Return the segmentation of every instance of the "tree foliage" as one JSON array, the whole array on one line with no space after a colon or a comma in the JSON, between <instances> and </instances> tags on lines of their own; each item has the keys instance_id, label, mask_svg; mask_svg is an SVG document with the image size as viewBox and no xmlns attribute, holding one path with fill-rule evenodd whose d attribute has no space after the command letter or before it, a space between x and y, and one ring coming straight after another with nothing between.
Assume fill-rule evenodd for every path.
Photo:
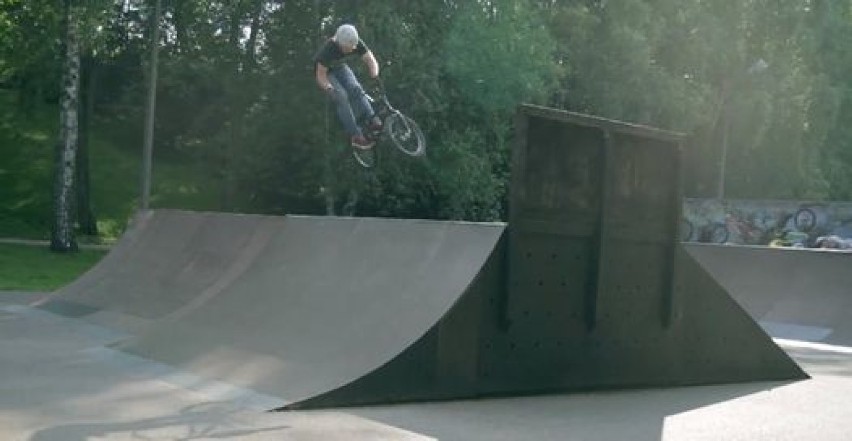
<instances>
[{"instance_id":1,"label":"tree foliage","mask_svg":"<svg viewBox=\"0 0 852 441\"><path fill-rule=\"evenodd\" d=\"M190 160L223 182L220 209L277 213L295 212L490 220L505 218L509 147L512 139L512 113L519 102L531 102L685 132L690 137L686 147L687 195L714 196L718 185L722 145L727 144L725 197L845 199L852 197L852 99L852 0L756 0L710 2L699 0L637 0L614 2L591 0L496 0L391 2L376 0L164 0L155 149L157 157ZM340 128L314 82L311 57L320 44L342 22L354 22L376 54L393 103L421 122L430 145L428 157L420 162L389 153L375 172L363 172L352 165ZM85 41L99 79L95 107L100 123L119 128L115 141L137 149L143 120L150 0L81 1L86 7ZM0 83L34 99L56 100L60 76L55 41L60 15L53 0L0 0ZM364 80L362 67L353 65Z\"/></svg>"}]
</instances>

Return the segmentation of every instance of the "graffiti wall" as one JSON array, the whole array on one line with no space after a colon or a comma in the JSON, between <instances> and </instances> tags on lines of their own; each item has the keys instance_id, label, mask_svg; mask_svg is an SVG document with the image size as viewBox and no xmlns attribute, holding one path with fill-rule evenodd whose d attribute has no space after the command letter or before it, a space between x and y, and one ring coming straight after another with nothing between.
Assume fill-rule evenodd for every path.
<instances>
[{"instance_id":1,"label":"graffiti wall","mask_svg":"<svg viewBox=\"0 0 852 441\"><path fill-rule=\"evenodd\" d=\"M808 247L824 246L827 237L840 242L848 241L852 245L852 203L840 202L815 203L802 201L686 199L684 203L682 220L680 230L682 240L695 242Z\"/></svg>"}]
</instances>

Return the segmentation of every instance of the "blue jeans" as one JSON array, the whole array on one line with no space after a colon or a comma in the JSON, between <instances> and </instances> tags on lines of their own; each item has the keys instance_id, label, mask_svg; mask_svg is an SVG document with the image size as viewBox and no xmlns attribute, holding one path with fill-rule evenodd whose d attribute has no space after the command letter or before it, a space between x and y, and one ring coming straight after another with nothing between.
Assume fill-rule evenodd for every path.
<instances>
[{"instance_id":1,"label":"blue jeans","mask_svg":"<svg viewBox=\"0 0 852 441\"><path fill-rule=\"evenodd\" d=\"M334 87L334 93L333 100L335 104L338 118L348 136L363 135L357 121L363 121L372 117L375 113L361 85L348 65L343 64L328 70L328 80Z\"/></svg>"}]
</instances>

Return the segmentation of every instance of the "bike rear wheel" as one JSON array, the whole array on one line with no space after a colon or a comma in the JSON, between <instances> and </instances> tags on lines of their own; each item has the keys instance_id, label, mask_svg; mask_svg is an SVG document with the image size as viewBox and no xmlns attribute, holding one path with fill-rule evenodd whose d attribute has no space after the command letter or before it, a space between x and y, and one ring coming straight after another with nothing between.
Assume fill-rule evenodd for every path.
<instances>
[{"instance_id":1,"label":"bike rear wheel","mask_svg":"<svg viewBox=\"0 0 852 441\"><path fill-rule=\"evenodd\" d=\"M385 124L385 129L386 133L396 147L404 153L410 156L421 156L425 154L426 146L425 138L417 123L412 119L398 112L396 112L387 117Z\"/></svg>"},{"instance_id":2,"label":"bike rear wheel","mask_svg":"<svg viewBox=\"0 0 852 441\"><path fill-rule=\"evenodd\" d=\"M799 209L794 216L794 225L798 231L809 233L816 228L818 221L816 213L810 208L805 207Z\"/></svg>"},{"instance_id":3,"label":"bike rear wheel","mask_svg":"<svg viewBox=\"0 0 852 441\"><path fill-rule=\"evenodd\" d=\"M730 233L725 224L721 223L717 223L708 227L709 231L708 237L710 243L721 244L727 243L729 238Z\"/></svg>"}]
</instances>

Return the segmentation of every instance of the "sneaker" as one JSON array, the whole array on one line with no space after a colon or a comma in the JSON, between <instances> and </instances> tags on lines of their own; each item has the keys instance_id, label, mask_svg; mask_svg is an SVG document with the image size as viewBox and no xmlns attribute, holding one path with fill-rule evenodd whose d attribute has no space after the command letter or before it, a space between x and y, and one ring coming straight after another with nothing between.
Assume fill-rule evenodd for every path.
<instances>
[{"instance_id":1,"label":"sneaker","mask_svg":"<svg viewBox=\"0 0 852 441\"><path fill-rule=\"evenodd\" d=\"M374 142L368 139L362 135L355 135L351 137L351 146L363 150L367 150L373 147Z\"/></svg>"},{"instance_id":2,"label":"sneaker","mask_svg":"<svg viewBox=\"0 0 852 441\"><path fill-rule=\"evenodd\" d=\"M376 116L374 116L370 121L368 125L368 129L372 132L379 132L381 131L383 126L382 122L380 118Z\"/></svg>"}]
</instances>

